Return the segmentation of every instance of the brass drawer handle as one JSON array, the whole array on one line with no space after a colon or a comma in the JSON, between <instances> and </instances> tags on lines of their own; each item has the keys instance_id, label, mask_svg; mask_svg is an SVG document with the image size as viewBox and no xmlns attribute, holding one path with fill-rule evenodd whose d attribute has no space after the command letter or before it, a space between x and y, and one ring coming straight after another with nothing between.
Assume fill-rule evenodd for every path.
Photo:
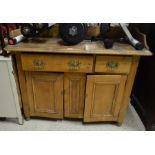
<instances>
[{"instance_id":1,"label":"brass drawer handle","mask_svg":"<svg viewBox=\"0 0 155 155\"><path fill-rule=\"evenodd\" d=\"M119 65L118 62L116 62L110 61L112 62L107 62L106 66L111 69L115 69L118 68Z\"/></svg>"},{"instance_id":2,"label":"brass drawer handle","mask_svg":"<svg viewBox=\"0 0 155 155\"><path fill-rule=\"evenodd\" d=\"M70 69L75 69L76 70L80 68L81 62L78 60L72 60L68 62L68 64Z\"/></svg>"},{"instance_id":3,"label":"brass drawer handle","mask_svg":"<svg viewBox=\"0 0 155 155\"><path fill-rule=\"evenodd\" d=\"M37 67L43 67L45 64L46 63L42 60L36 59L38 60L34 60L33 63L33 65Z\"/></svg>"}]
</instances>

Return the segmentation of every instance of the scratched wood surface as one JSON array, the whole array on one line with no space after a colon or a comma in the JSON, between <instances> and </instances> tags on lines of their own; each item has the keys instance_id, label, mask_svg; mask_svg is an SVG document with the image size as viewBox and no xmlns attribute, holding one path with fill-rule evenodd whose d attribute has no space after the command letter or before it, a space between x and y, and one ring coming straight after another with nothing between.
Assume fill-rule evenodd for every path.
<instances>
[{"instance_id":1,"label":"scratched wood surface","mask_svg":"<svg viewBox=\"0 0 155 155\"><path fill-rule=\"evenodd\" d=\"M23 42L22 42L16 45L8 45L5 49L9 52L17 53L24 52L29 52L33 53L37 52L46 53L59 53L82 54L99 54L104 55L102 54L111 55L130 55L149 56L153 54L147 49L144 49L140 51L135 50L131 45L127 44L118 43L114 43L114 45L112 49L105 49L104 46L103 42L99 41L95 42L92 42L88 40L86 40L78 44L73 46L69 46L64 43L61 38L36 38Z\"/></svg>"}]
</instances>

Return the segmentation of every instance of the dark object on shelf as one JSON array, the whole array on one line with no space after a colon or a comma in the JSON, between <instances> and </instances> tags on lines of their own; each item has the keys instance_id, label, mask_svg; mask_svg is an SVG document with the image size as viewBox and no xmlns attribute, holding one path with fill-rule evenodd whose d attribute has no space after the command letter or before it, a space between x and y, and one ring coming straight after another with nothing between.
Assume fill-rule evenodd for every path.
<instances>
[{"instance_id":1,"label":"dark object on shelf","mask_svg":"<svg viewBox=\"0 0 155 155\"><path fill-rule=\"evenodd\" d=\"M120 25L128 40L131 45L137 50L142 50L144 47L144 45L133 37L130 32L126 25L127 24L121 23L120 24Z\"/></svg>"},{"instance_id":2,"label":"dark object on shelf","mask_svg":"<svg viewBox=\"0 0 155 155\"><path fill-rule=\"evenodd\" d=\"M46 30L56 24L54 23L34 23L32 24L34 29L35 29L37 35L38 34L39 34Z\"/></svg>"},{"instance_id":3,"label":"dark object on shelf","mask_svg":"<svg viewBox=\"0 0 155 155\"><path fill-rule=\"evenodd\" d=\"M21 32L23 35L24 36L28 38L30 37L34 37L36 34L36 30L33 25L34 24L22 24L21 27Z\"/></svg>"},{"instance_id":4,"label":"dark object on shelf","mask_svg":"<svg viewBox=\"0 0 155 155\"><path fill-rule=\"evenodd\" d=\"M109 49L113 47L114 41L114 40L108 38L106 34L110 31L110 23L101 23L100 26L100 38L101 36L100 41L101 39L104 43L104 47L107 49Z\"/></svg>"},{"instance_id":5,"label":"dark object on shelf","mask_svg":"<svg viewBox=\"0 0 155 155\"><path fill-rule=\"evenodd\" d=\"M48 27L48 23L34 23L33 25L35 29L39 31L45 29L49 28Z\"/></svg>"},{"instance_id":6,"label":"dark object on shelf","mask_svg":"<svg viewBox=\"0 0 155 155\"><path fill-rule=\"evenodd\" d=\"M111 39L105 39L103 40L105 48L108 49L112 48L114 43L115 42Z\"/></svg>"},{"instance_id":7,"label":"dark object on shelf","mask_svg":"<svg viewBox=\"0 0 155 155\"><path fill-rule=\"evenodd\" d=\"M100 31L101 35L106 33L110 31L110 23L101 23L100 26Z\"/></svg>"},{"instance_id":8,"label":"dark object on shelf","mask_svg":"<svg viewBox=\"0 0 155 155\"><path fill-rule=\"evenodd\" d=\"M141 50L145 47L144 46L142 43L138 42L139 43L136 43L134 47L135 47L136 50Z\"/></svg>"},{"instance_id":9,"label":"dark object on shelf","mask_svg":"<svg viewBox=\"0 0 155 155\"><path fill-rule=\"evenodd\" d=\"M146 130L155 130L155 57L154 55L151 57L143 57L141 58L137 73L133 89L131 97L131 101L139 115L140 115L141 119L143 122L146 128ZM155 52L155 46L154 42L155 38L155 24L139 24L144 33L145 32L146 32L148 45L150 49L154 54Z\"/></svg>"},{"instance_id":10,"label":"dark object on shelf","mask_svg":"<svg viewBox=\"0 0 155 155\"><path fill-rule=\"evenodd\" d=\"M24 23L26 24L21 24L21 34L25 37L27 38L31 38L35 37L43 32L54 25L56 24L54 23Z\"/></svg>"},{"instance_id":11,"label":"dark object on shelf","mask_svg":"<svg viewBox=\"0 0 155 155\"><path fill-rule=\"evenodd\" d=\"M87 24L79 23L61 23L63 24L59 24L59 29L60 35L63 40L70 45L74 45L79 43L85 39L87 28Z\"/></svg>"}]
</instances>

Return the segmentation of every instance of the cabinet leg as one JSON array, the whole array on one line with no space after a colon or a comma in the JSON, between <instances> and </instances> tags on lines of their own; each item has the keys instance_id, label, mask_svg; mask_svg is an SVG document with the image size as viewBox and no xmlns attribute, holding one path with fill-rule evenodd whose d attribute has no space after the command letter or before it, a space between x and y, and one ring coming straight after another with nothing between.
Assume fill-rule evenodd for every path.
<instances>
[{"instance_id":1,"label":"cabinet leg","mask_svg":"<svg viewBox=\"0 0 155 155\"><path fill-rule=\"evenodd\" d=\"M30 120L30 117L25 117L25 120L28 121Z\"/></svg>"},{"instance_id":2,"label":"cabinet leg","mask_svg":"<svg viewBox=\"0 0 155 155\"><path fill-rule=\"evenodd\" d=\"M117 122L117 126L119 127L122 126L122 122Z\"/></svg>"}]
</instances>

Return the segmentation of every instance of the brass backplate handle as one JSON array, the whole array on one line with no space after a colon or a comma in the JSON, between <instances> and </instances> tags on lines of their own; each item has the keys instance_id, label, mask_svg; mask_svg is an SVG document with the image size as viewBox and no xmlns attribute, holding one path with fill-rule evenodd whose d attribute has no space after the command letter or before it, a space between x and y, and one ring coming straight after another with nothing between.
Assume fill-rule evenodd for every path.
<instances>
[{"instance_id":1,"label":"brass backplate handle","mask_svg":"<svg viewBox=\"0 0 155 155\"><path fill-rule=\"evenodd\" d=\"M72 69L79 69L81 64L82 63L78 60L72 60L68 62L69 68Z\"/></svg>"},{"instance_id":2,"label":"brass backplate handle","mask_svg":"<svg viewBox=\"0 0 155 155\"><path fill-rule=\"evenodd\" d=\"M33 65L37 67L43 67L45 64L46 63L42 60L37 59L33 61Z\"/></svg>"},{"instance_id":3,"label":"brass backplate handle","mask_svg":"<svg viewBox=\"0 0 155 155\"><path fill-rule=\"evenodd\" d=\"M111 62L107 62L106 66L111 69L115 69L118 68L119 65L118 62L110 61Z\"/></svg>"}]
</instances>

